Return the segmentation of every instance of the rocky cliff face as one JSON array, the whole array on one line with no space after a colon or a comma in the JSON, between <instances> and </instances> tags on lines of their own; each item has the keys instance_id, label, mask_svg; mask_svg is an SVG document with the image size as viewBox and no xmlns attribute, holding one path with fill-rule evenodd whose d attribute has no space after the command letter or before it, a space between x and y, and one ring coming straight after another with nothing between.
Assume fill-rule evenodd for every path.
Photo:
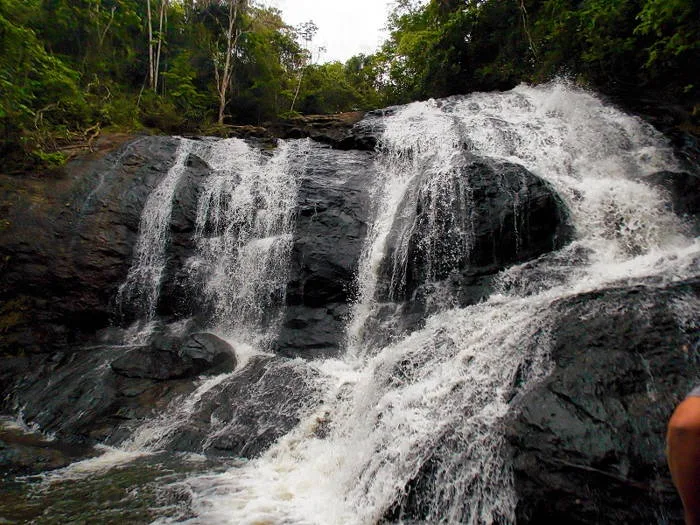
<instances>
[{"instance_id":1,"label":"rocky cliff face","mask_svg":"<svg viewBox=\"0 0 700 525\"><path fill-rule=\"evenodd\" d=\"M328 149L314 149L308 161L308 168L301 177L289 280L287 286L286 307L283 323L275 344L276 350L283 355L309 357L336 356L341 348L345 322L349 312L348 307L354 296L354 282L370 215L369 193L375 172L372 154L362 152L340 152Z\"/></svg>"},{"instance_id":2,"label":"rocky cliff face","mask_svg":"<svg viewBox=\"0 0 700 525\"><path fill-rule=\"evenodd\" d=\"M349 126L298 134L293 126L283 131L286 136L311 135L327 145L313 143L300 175L283 314L268 355L242 359L240 348L207 332L208 314L189 276L200 198L213 167L194 153L186 159L184 174L175 190L160 298L147 338L129 329L136 316L114 300L132 262L141 217L147 198L172 166L178 138L138 137L104 158L74 161L60 174L19 178L0 176L0 301L0 407L73 444L124 443L148 419L166 412L173 399L196 392L204 377L240 370L199 397L197 411L161 444L173 450L254 457L297 424L302 413L317 400L316 371L306 360L340 355L364 243L373 214L371 192L376 175L376 128L359 125L350 117ZM693 303L700 293L697 280L616 287L555 302L551 307L552 373L515 402L506 424L515 476L518 522L627 523L646 521L661 508L677 521L679 506L664 466L663 429L671 408L700 375L695 357L699 331ZM417 178L389 234L375 299L401 327L383 333L381 314L367 328L385 341L420 328L432 308L426 298L438 287L448 287L461 307L481 302L494 292L498 273L511 266L557 268L555 252L576 237L567 208L552 186L518 164L465 154L454 179L470 179L468 194L455 191L436 196L426 189L426 179ZM696 228L698 177L665 172L648 177L648 182L666 188L690 232ZM423 519L425 511L416 505L429 464L406 491L407 502L385 516ZM392 286L396 247L407 246L402 286ZM461 236L469 224L468 247ZM566 257L588 256L572 249Z\"/></svg>"},{"instance_id":3,"label":"rocky cliff face","mask_svg":"<svg viewBox=\"0 0 700 525\"><path fill-rule=\"evenodd\" d=\"M193 388L185 378L220 370L214 349L211 358L195 365L187 354L197 331L207 325L197 293L186 280L187 260L194 248L193 236L202 181L212 172L205 162L192 153L186 160L186 170L174 193L166 264L157 311L163 324L188 319L182 336L173 335L168 327L156 328L156 339L130 344L125 329L134 316L114 299L129 269L145 200L170 169L178 139L144 136L126 144L120 150L100 160L72 163L61 176L45 180L33 179L7 180L4 201L9 204L9 223L0 235L6 268L2 281L5 310L3 380L6 409L24 406L26 417L72 441L103 439L130 418L141 418L151 409ZM281 356L309 358L338 355L354 292L354 281L371 212L368 192L375 177L373 153L313 147L300 180L284 318L272 348ZM489 164L479 160L473 164L480 208L455 211L476 220L478 233L474 248L450 268L447 260L440 264L440 280L454 269L466 275L456 286L470 287L476 278L492 276L507 264L528 259L562 244L567 238L566 214L550 188L519 166L500 168L496 178ZM410 290L397 300L405 302L422 281L426 261L447 253L427 254L417 240L423 235L420 209L409 215L417 224L412 238ZM79 419L62 417L72 407L81 406ZM465 305L484 297L487 293L465 300ZM508 190L509 172L516 186Z\"/></svg>"},{"instance_id":4,"label":"rocky cliff face","mask_svg":"<svg viewBox=\"0 0 700 525\"><path fill-rule=\"evenodd\" d=\"M44 353L85 341L87 336L108 325L113 315L113 298L128 269L145 200L171 164L177 141L172 138L135 139L115 153L99 160L83 160L74 162L62 173L21 177L2 176L0 200L4 216L0 236L0 256L3 262L0 295L4 301L0 318L3 334L0 350L4 355Z\"/></svg>"}]
</instances>

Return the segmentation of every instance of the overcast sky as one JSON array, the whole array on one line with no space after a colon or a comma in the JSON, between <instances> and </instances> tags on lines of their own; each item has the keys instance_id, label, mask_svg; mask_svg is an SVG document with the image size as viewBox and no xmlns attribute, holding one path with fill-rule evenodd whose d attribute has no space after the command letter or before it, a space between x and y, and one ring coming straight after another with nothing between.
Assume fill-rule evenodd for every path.
<instances>
[{"instance_id":1,"label":"overcast sky","mask_svg":"<svg viewBox=\"0 0 700 525\"><path fill-rule=\"evenodd\" d=\"M294 26L312 19L318 27L318 32L312 44L313 48L325 47L326 51L321 55L320 62L338 60L343 62L352 56L360 53L369 54L374 52L388 35L383 31L392 0L263 0L264 4L281 9L284 22Z\"/></svg>"}]
</instances>

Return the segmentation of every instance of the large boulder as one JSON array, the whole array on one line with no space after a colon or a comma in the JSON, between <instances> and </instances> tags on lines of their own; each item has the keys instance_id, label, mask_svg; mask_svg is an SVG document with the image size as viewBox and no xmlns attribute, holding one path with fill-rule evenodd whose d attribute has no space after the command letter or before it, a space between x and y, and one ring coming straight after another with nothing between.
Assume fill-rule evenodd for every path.
<instances>
[{"instance_id":1,"label":"large boulder","mask_svg":"<svg viewBox=\"0 0 700 525\"><path fill-rule=\"evenodd\" d=\"M598 291L567 299L553 305L551 334L553 370L547 378L516 403L506 430L513 449L513 463L518 501L518 523L657 523L663 515L670 523L683 523L680 503L671 482L664 454L666 424L674 407L697 382L700 375L698 355L700 295L700 281L694 280L661 287L643 286Z\"/></svg>"},{"instance_id":2,"label":"large boulder","mask_svg":"<svg viewBox=\"0 0 700 525\"><path fill-rule=\"evenodd\" d=\"M271 124L269 130L276 136L282 138L301 138L308 137L318 142L327 144L336 149L343 150L360 150L373 151L377 142L377 135L361 123L366 113L359 111L327 115L311 115L299 116Z\"/></svg>"},{"instance_id":3,"label":"large boulder","mask_svg":"<svg viewBox=\"0 0 700 525\"><path fill-rule=\"evenodd\" d=\"M535 338L522 335L519 350L530 358L521 363L510 384L502 385L509 408L504 417L493 421L497 433L503 432L505 445L500 452L500 435L493 436L486 445L495 447L486 452L483 443L472 449L458 426L443 428L440 437L426 452L427 457L385 516L386 522L424 522L434 516L438 503L459 503L444 485L446 478L464 490L482 453L500 453L513 475L516 505L515 514L517 524L612 524L683 523L682 508L665 461L665 427L674 408L700 379L700 279L663 285L658 282L599 290L555 301L537 313ZM454 471L454 460L463 461L464 479ZM540 352L547 357L541 362L531 358ZM486 477L499 477L492 470ZM473 407L463 406L466 415ZM499 480L507 484L508 475Z\"/></svg>"},{"instance_id":4,"label":"large boulder","mask_svg":"<svg viewBox=\"0 0 700 525\"><path fill-rule=\"evenodd\" d=\"M388 236L386 253L382 262L375 297L378 303L363 329L365 342L376 347L381 347L398 335L407 333L421 326L426 316L449 305L466 306L480 303L493 293L498 273L508 267L549 255L570 242L574 233L566 206L552 186L520 165L474 156L465 152L450 172L437 177L428 170L416 177L409 185Z\"/></svg>"},{"instance_id":5,"label":"large boulder","mask_svg":"<svg viewBox=\"0 0 700 525\"><path fill-rule=\"evenodd\" d=\"M157 337L151 345L138 347L128 350L110 364L111 369L117 374L125 377L160 380L177 379L188 377L195 377L205 372L210 373L221 373L233 370L237 364L234 352L230 345L213 334L205 333L197 333L189 336L184 340L178 338L165 336Z\"/></svg>"},{"instance_id":6,"label":"large boulder","mask_svg":"<svg viewBox=\"0 0 700 525\"><path fill-rule=\"evenodd\" d=\"M202 394L186 419L168 439L168 448L172 450L203 452L210 454L252 458L260 454L279 438L295 427L306 410L318 403L319 393L314 388L316 372L302 360L292 360L275 357L256 356L241 370Z\"/></svg>"},{"instance_id":7,"label":"large boulder","mask_svg":"<svg viewBox=\"0 0 700 525\"><path fill-rule=\"evenodd\" d=\"M385 277L380 286L377 299L398 302L418 298L437 282L444 282L458 295L460 305L474 304L487 297L491 291L488 278L508 266L530 260L561 247L570 241L573 232L569 222L567 209L552 187L543 180L519 165L472 156L466 152L460 163L442 180L436 182L430 172L417 177L407 192L388 239L388 251L383 265Z\"/></svg>"},{"instance_id":8,"label":"large boulder","mask_svg":"<svg viewBox=\"0 0 700 525\"><path fill-rule=\"evenodd\" d=\"M108 344L57 353L48 359L15 358L18 373L13 378L13 392L4 400L8 406L21 408L25 420L69 443L94 443L109 439L113 442L125 437L142 422L165 409L175 397L192 392L195 387L195 379L202 374L209 375L231 372L237 364L234 350L224 341L212 334L200 333L178 336L164 330L154 336L149 344L135 347Z\"/></svg>"}]
</instances>

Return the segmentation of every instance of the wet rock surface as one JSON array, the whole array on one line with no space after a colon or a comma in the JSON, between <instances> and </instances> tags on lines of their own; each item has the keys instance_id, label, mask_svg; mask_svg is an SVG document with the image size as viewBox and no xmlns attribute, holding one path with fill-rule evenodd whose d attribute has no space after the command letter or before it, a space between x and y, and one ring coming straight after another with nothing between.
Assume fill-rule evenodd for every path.
<instances>
[{"instance_id":1,"label":"wet rock surface","mask_svg":"<svg viewBox=\"0 0 700 525\"><path fill-rule=\"evenodd\" d=\"M541 340L550 350L548 372L524 391L518 389L530 380L526 362L506 394L513 401L502 425L513 467L514 485L517 498L516 517L517 524L571 523L590 524L684 523L680 501L669 476L665 453L666 424L674 408L697 383L700 371L696 350L700 341L700 279L676 283L614 288L573 296L547 306L548 326L541 334ZM425 522L432 505L440 499L439 477L444 474L444 458L460 457L466 445L456 429L454 438L448 430L384 518L389 522ZM538 344L524 340L523 345Z\"/></svg>"},{"instance_id":2,"label":"wet rock surface","mask_svg":"<svg viewBox=\"0 0 700 525\"><path fill-rule=\"evenodd\" d=\"M203 312L204 306L201 301L201 296L192 286L187 267L187 262L195 250L194 234L196 227L198 204L205 179L213 172L211 168L203 159L191 153L186 160L186 170L175 190L169 227L170 241L167 248L168 256L161 285L157 311L163 317L187 318Z\"/></svg>"},{"instance_id":3,"label":"wet rock surface","mask_svg":"<svg viewBox=\"0 0 700 525\"><path fill-rule=\"evenodd\" d=\"M210 454L253 458L265 450L280 437L294 428L307 407L311 407L317 402L318 394L313 388L315 372L303 362L273 357L255 357L241 371L205 393L199 400L191 415L174 436L169 445L170 450L204 452Z\"/></svg>"},{"instance_id":4,"label":"wet rock surface","mask_svg":"<svg viewBox=\"0 0 700 525\"><path fill-rule=\"evenodd\" d=\"M195 333L183 340L177 338L157 337L151 345L133 348L126 351L118 358L110 363L110 367L116 374L130 378L152 379L157 380L178 379L188 377L195 377L205 372L210 374L228 372L232 371L236 365L236 359L233 349L224 341L212 334L202 333Z\"/></svg>"},{"instance_id":5,"label":"wet rock surface","mask_svg":"<svg viewBox=\"0 0 700 525\"><path fill-rule=\"evenodd\" d=\"M344 150L358 150L373 151L377 142L377 134L373 133L371 129L360 124L366 112L357 111L330 115L314 115L302 116L278 122L269 128L274 135L281 138L310 138L314 140L331 146L335 149Z\"/></svg>"},{"instance_id":6,"label":"wet rock surface","mask_svg":"<svg viewBox=\"0 0 700 525\"><path fill-rule=\"evenodd\" d=\"M338 355L349 303L353 296L353 285L369 220L369 192L375 175L372 155L364 152L341 152L314 147L307 162L307 168L300 183L295 232L286 297L287 307L276 345L277 351L285 355L308 357Z\"/></svg>"},{"instance_id":7,"label":"wet rock surface","mask_svg":"<svg viewBox=\"0 0 700 525\"><path fill-rule=\"evenodd\" d=\"M668 193L674 212L682 218L688 221L690 233L694 235L700 234L700 176L686 172L675 172L665 171L650 175L646 180L651 184L661 187Z\"/></svg>"},{"instance_id":8,"label":"wet rock surface","mask_svg":"<svg viewBox=\"0 0 700 525\"><path fill-rule=\"evenodd\" d=\"M461 164L453 174L451 184L437 192L429 186L435 185L428 177L418 178L408 191L399 220L393 225L388 242L389 249L384 264L386 278L379 293L380 298L398 300L414 299L420 288L445 280L449 288L458 290L460 305L474 304L491 294L485 278L495 274L507 266L530 260L561 247L571 240L573 233L568 221L568 211L554 190L546 182L518 165L465 155ZM395 262L394 247L408 245L406 261Z\"/></svg>"},{"instance_id":9,"label":"wet rock surface","mask_svg":"<svg viewBox=\"0 0 700 525\"><path fill-rule=\"evenodd\" d=\"M167 137L147 137L134 140L107 157L97 160L84 159L72 162L63 173L57 175L14 177L0 176L0 204L3 220L0 232L0 326L3 336L0 342L0 353L50 352L81 340L108 324L113 313L112 301L128 270L143 207L148 196L171 165L178 139Z\"/></svg>"},{"instance_id":10,"label":"wet rock surface","mask_svg":"<svg viewBox=\"0 0 700 525\"><path fill-rule=\"evenodd\" d=\"M387 243L388 249L383 261L376 297L381 304L364 330L370 334L375 346L382 346L398 335L408 333L421 327L426 315L433 313L435 304L440 305L448 298L456 306L468 306L484 301L493 293L497 274L509 266L534 260L564 246L572 240L575 233L570 223L568 210L553 188L542 179L516 164L475 157L465 153L461 164L453 174L451 182L435 190L435 183L429 176L417 177L408 190L402 205L403 209L392 226ZM407 247L405 259L397 255L403 247Z\"/></svg>"},{"instance_id":11,"label":"wet rock surface","mask_svg":"<svg viewBox=\"0 0 700 525\"><path fill-rule=\"evenodd\" d=\"M81 460L97 454L91 447L73 445L50 439L40 434L22 428L10 422L3 422L0 417L0 469L1 473L0 478L13 475L28 475L64 467L76 461Z\"/></svg>"},{"instance_id":12,"label":"wet rock surface","mask_svg":"<svg viewBox=\"0 0 700 525\"><path fill-rule=\"evenodd\" d=\"M143 208L148 196L168 172L177 146L177 138L143 137L123 145L121 149L101 159L71 162L63 174L52 179L2 179L2 204L8 218L0 232L3 271L0 281L2 344L0 366L0 397L3 411L13 414L22 407L28 420L72 443L119 442L141 421L166 408L173 398L193 391L198 375L224 373L235 369L237 359L227 343L200 330L207 325L206 309L187 278L186 261L191 256L198 201L204 179L212 169L195 154L187 158L185 171L175 191L168 233L167 260L157 311L164 319L175 320L199 313L183 325L184 336L157 329L150 341L132 344L122 328L108 326L115 322L127 325L134 320L127 305L114 303L116 294L130 266ZM288 308L275 349L282 355L308 357L337 354L367 221L367 193L372 177L373 154L366 152L340 152L314 145L301 185L288 292ZM290 427L275 415L264 435L273 435L272 426ZM267 378L260 365L245 373ZM246 455L263 445L245 445ZM261 436L258 443L270 442Z\"/></svg>"},{"instance_id":13,"label":"wet rock surface","mask_svg":"<svg viewBox=\"0 0 700 525\"><path fill-rule=\"evenodd\" d=\"M54 354L50 359L30 358L15 358L16 374L14 387L5 400L7 407L20 407L28 421L70 443L95 443L107 439L119 441L119 436L126 437L128 429L166 408L175 397L191 392L195 387L193 380L201 375L214 375L232 371L236 364L235 352L230 345L212 334L197 333L180 336L163 333L155 336L150 344L141 346L103 345Z\"/></svg>"},{"instance_id":14,"label":"wet rock surface","mask_svg":"<svg viewBox=\"0 0 700 525\"><path fill-rule=\"evenodd\" d=\"M518 523L656 523L662 514L673 523L682 523L679 500L671 483L664 453L666 424L675 406L695 384L700 374L700 367L694 358L700 335L697 311L700 294L700 281L695 280L659 287L653 286L614 289L581 295L553 304L551 336L551 359L554 366L550 375L515 404L517 415L504 424L512 448L518 504Z\"/></svg>"}]
</instances>

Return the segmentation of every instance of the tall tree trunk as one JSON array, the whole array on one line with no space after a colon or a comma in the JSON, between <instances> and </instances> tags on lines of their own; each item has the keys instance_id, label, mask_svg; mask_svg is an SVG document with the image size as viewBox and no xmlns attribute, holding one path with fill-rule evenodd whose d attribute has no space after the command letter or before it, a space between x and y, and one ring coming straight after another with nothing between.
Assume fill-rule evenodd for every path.
<instances>
[{"instance_id":1,"label":"tall tree trunk","mask_svg":"<svg viewBox=\"0 0 700 525\"><path fill-rule=\"evenodd\" d=\"M157 49L154 74L155 80L153 88L154 93L157 89L159 79L160 63L161 53L164 31L164 25L167 26L167 9L169 1L167 0L161 0L159 18L159 28Z\"/></svg>"},{"instance_id":2,"label":"tall tree trunk","mask_svg":"<svg viewBox=\"0 0 700 525\"><path fill-rule=\"evenodd\" d=\"M245 4L246 0L229 0L228 27L226 33L226 49L224 62L222 66L219 65L218 57L214 57L215 75L219 99L218 125L223 125L225 114L225 108L228 101L227 97L230 87L233 70L233 53L236 47L240 34L235 27L240 11L245 8Z\"/></svg>"},{"instance_id":3,"label":"tall tree trunk","mask_svg":"<svg viewBox=\"0 0 700 525\"><path fill-rule=\"evenodd\" d=\"M525 0L517 0L521 13L522 21L524 30L527 37L529 46L535 60L539 59L538 58L537 50L536 48L530 32L529 23L529 19L527 10L525 4Z\"/></svg>"},{"instance_id":4,"label":"tall tree trunk","mask_svg":"<svg viewBox=\"0 0 700 525\"><path fill-rule=\"evenodd\" d=\"M148 59L149 57L148 72L149 85L153 90L155 80L154 75L154 60L153 37L152 21L151 6L151 0L146 0L147 10L148 39Z\"/></svg>"},{"instance_id":5,"label":"tall tree trunk","mask_svg":"<svg viewBox=\"0 0 700 525\"><path fill-rule=\"evenodd\" d=\"M294 111L294 107L299 93L303 78L305 66L300 70L300 72L298 82L295 91L291 105L290 109L290 113Z\"/></svg>"},{"instance_id":6,"label":"tall tree trunk","mask_svg":"<svg viewBox=\"0 0 700 525\"><path fill-rule=\"evenodd\" d=\"M313 54L311 50L311 43L318 30L318 28L312 20L301 24L297 30L305 42L305 55L302 61L299 77L294 96L290 108L290 112L293 112L300 90L305 70L311 61L313 63Z\"/></svg>"}]
</instances>

